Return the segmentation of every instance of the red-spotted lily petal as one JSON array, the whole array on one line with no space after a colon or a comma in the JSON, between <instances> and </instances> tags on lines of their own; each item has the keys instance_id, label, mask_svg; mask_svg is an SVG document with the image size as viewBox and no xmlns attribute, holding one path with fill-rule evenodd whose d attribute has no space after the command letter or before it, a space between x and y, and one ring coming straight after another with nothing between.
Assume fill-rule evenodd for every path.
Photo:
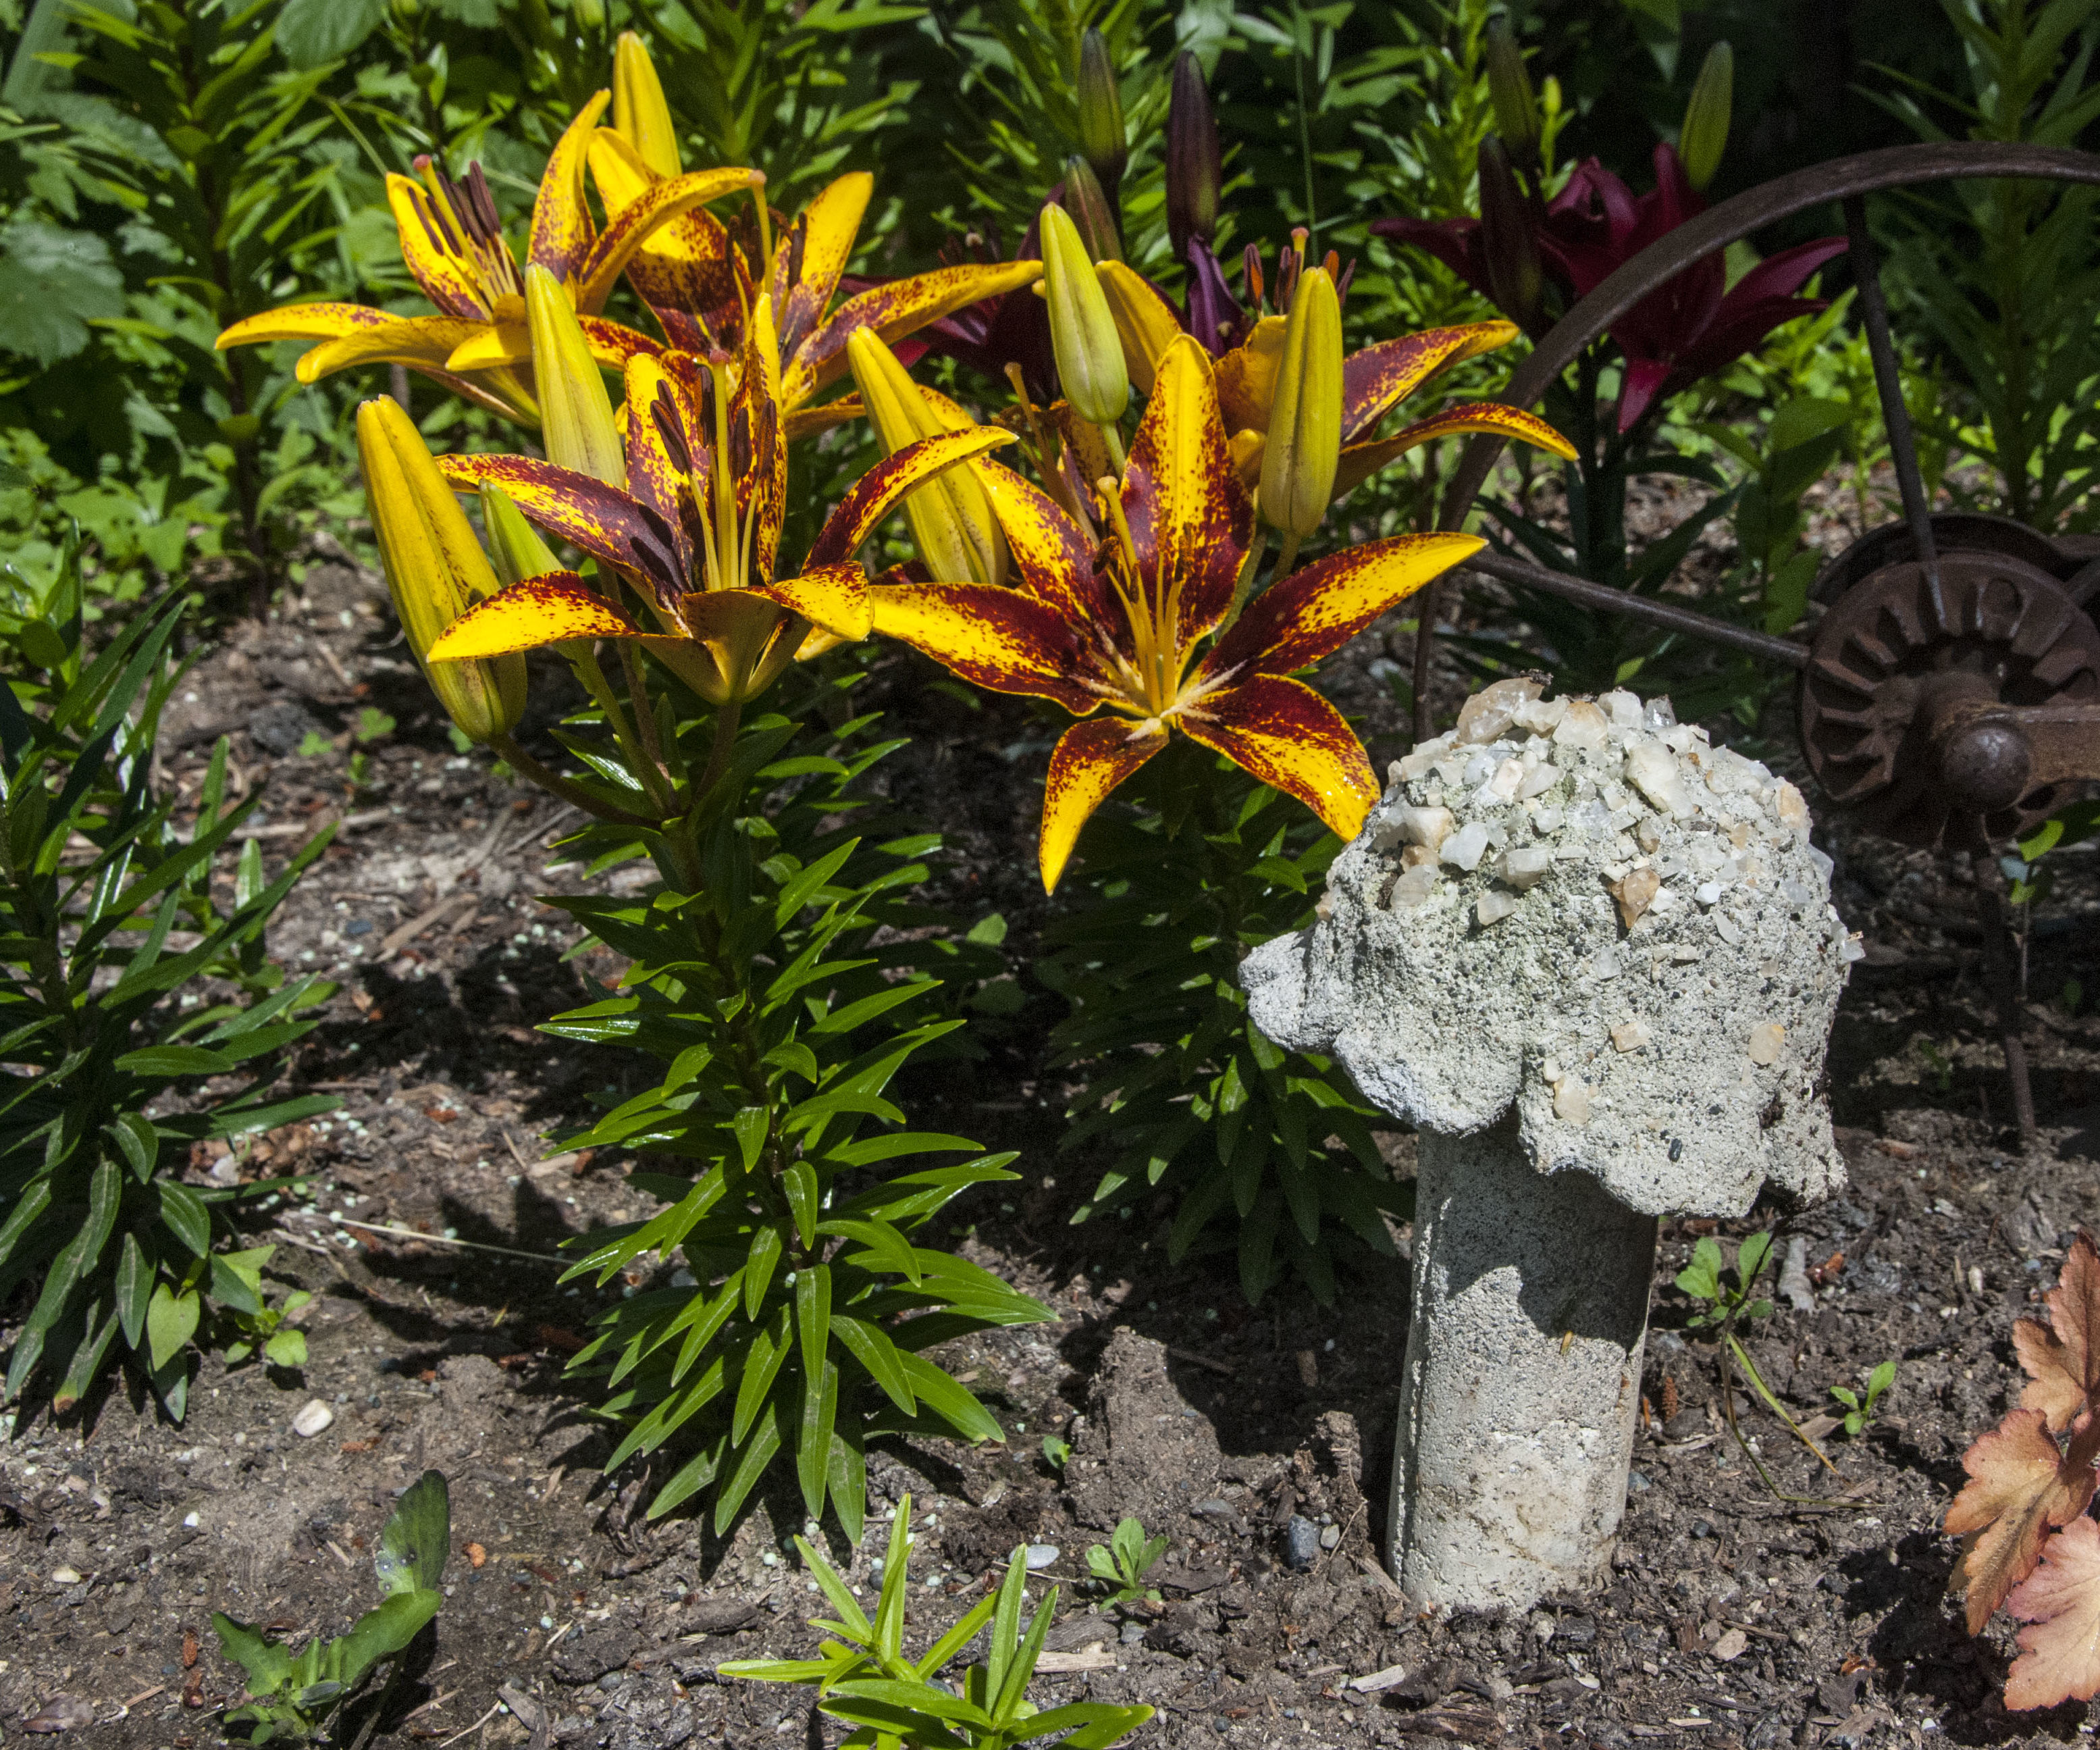
<instances>
[{"instance_id":1,"label":"red-spotted lily petal","mask_svg":"<svg viewBox=\"0 0 2100 1750\"><path fill-rule=\"evenodd\" d=\"M1139 580L1145 595L1174 623L1159 629L1177 649L1185 649L1215 627L1229 610L1252 531L1252 506L1247 493L1232 471L1209 356L1193 338L1178 334L1160 360L1152 393L1131 449L1123 492L1123 509L1136 550Z\"/></svg>"},{"instance_id":2,"label":"red-spotted lily petal","mask_svg":"<svg viewBox=\"0 0 2100 1750\"><path fill-rule=\"evenodd\" d=\"M1388 436L1344 447L1335 485L1335 497L1339 497L1406 452L1425 443L1454 435L1488 433L1532 444L1568 460L1574 459L1574 449L1557 431L1536 415L1500 404L1483 402L1456 405Z\"/></svg>"},{"instance_id":3,"label":"red-spotted lily petal","mask_svg":"<svg viewBox=\"0 0 2100 1750\"><path fill-rule=\"evenodd\" d=\"M975 429L946 433L907 445L867 471L834 510L811 547L809 563L812 568L849 559L910 491L944 471L1016 440L1012 434L996 429Z\"/></svg>"},{"instance_id":4,"label":"red-spotted lily petal","mask_svg":"<svg viewBox=\"0 0 2100 1750\"><path fill-rule=\"evenodd\" d=\"M867 409L857 396L847 396L818 406L799 408L788 413L783 426L790 444L864 417Z\"/></svg>"},{"instance_id":5,"label":"red-spotted lily petal","mask_svg":"<svg viewBox=\"0 0 2100 1750\"><path fill-rule=\"evenodd\" d=\"M847 263L875 183L871 175L858 171L836 179L810 201L779 240L775 250L773 289L781 349L790 357L819 326Z\"/></svg>"},{"instance_id":6,"label":"red-spotted lily petal","mask_svg":"<svg viewBox=\"0 0 2100 1750\"><path fill-rule=\"evenodd\" d=\"M619 209L603 231L589 245L576 272L575 298L579 312L593 316L601 310L622 272L656 232L686 213L730 193L764 184L763 173L737 167L688 173L652 183L641 196Z\"/></svg>"},{"instance_id":7,"label":"red-spotted lily petal","mask_svg":"<svg viewBox=\"0 0 2100 1750\"><path fill-rule=\"evenodd\" d=\"M795 408L845 375L847 369L846 338L856 328L870 327L886 342L893 342L967 305L1031 285L1042 272L1039 261L956 266L879 285L849 298L796 351L783 375L787 405Z\"/></svg>"},{"instance_id":8,"label":"red-spotted lily petal","mask_svg":"<svg viewBox=\"0 0 2100 1750\"><path fill-rule=\"evenodd\" d=\"M675 539L661 519L625 493L585 475L534 458L502 454L439 457L439 466L456 489L476 490L485 482L500 487L524 515L547 531L628 575L668 605L682 590L686 573L677 563Z\"/></svg>"},{"instance_id":9,"label":"red-spotted lily petal","mask_svg":"<svg viewBox=\"0 0 2100 1750\"><path fill-rule=\"evenodd\" d=\"M514 310L506 306L492 325L479 328L453 351L446 364L456 372L472 372L531 363L532 342L521 298ZM582 315L576 318L593 358L602 366L624 370L628 360L637 356L656 356L664 350L659 342L635 329L600 316Z\"/></svg>"},{"instance_id":10,"label":"red-spotted lily petal","mask_svg":"<svg viewBox=\"0 0 2100 1750\"><path fill-rule=\"evenodd\" d=\"M1260 781L1302 802L1344 840L1355 837L1380 793L1364 749L1336 708L1308 686L1291 678L1258 674L1240 685L1209 694L1179 713L1178 722L1192 738L1233 761Z\"/></svg>"},{"instance_id":11,"label":"red-spotted lily petal","mask_svg":"<svg viewBox=\"0 0 2100 1750\"><path fill-rule=\"evenodd\" d=\"M585 175L589 144L599 117L611 100L610 91L600 91L587 101L559 138L543 172L534 205L527 259L571 285L579 280L596 233L585 193Z\"/></svg>"},{"instance_id":12,"label":"red-spotted lily petal","mask_svg":"<svg viewBox=\"0 0 2100 1750\"><path fill-rule=\"evenodd\" d=\"M730 263L731 245L726 228L701 207L686 211L651 234L625 267L629 283L680 346L695 350L739 314L736 276ZM637 148L615 132L601 128L592 139L589 157L590 173L608 214L615 216L643 196L659 179ZM689 335L679 333L681 325L694 329Z\"/></svg>"},{"instance_id":13,"label":"red-spotted lily petal","mask_svg":"<svg viewBox=\"0 0 2100 1750\"><path fill-rule=\"evenodd\" d=\"M1097 276L1117 328L1132 382L1149 396L1159 363L1182 329L1180 317L1165 296L1147 280L1121 261L1104 260L1096 264Z\"/></svg>"},{"instance_id":14,"label":"red-spotted lily petal","mask_svg":"<svg viewBox=\"0 0 2100 1750\"><path fill-rule=\"evenodd\" d=\"M1366 435L1388 411L1439 373L1465 360L1502 347L1521 332L1513 322L1493 321L1431 330L1396 338L1362 349L1344 359L1343 431L1345 440Z\"/></svg>"},{"instance_id":15,"label":"red-spotted lily petal","mask_svg":"<svg viewBox=\"0 0 2100 1750\"><path fill-rule=\"evenodd\" d=\"M491 210L484 214L468 191L433 175L433 188L404 175L389 174L386 181L387 197L396 223L403 259L426 295L448 316L488 320L498 298L520 291L516 266Z\"/></svg>"},{"instance_id":16,"label":"red-spotted lily petal","mask_svg":"<svg viewBox=\"0 0 2100 1750\"><path fill-rule=\"evenodd\" d=\"M298 362L298 380L309 384L335 372L356 365L395 363L428 369L450 369L452 354L463 342L486 330L484 325L474 320L447 316L388 317L382 322L351 327L309 350Z\"/></svg>"},{"instance_id":17,"label":"red-spotted lily petal","mask_svg":"<svg viewBox=\"0 0 2100 1750\"><path fill-rule=\"evenodd\" d=\"M872 623L871 594L864 572L857 562L849 560L811 568L796 577L777 582L757 592L781 604L832 638L845 642L856 642L868 636Z\"/></svg>"},{"instance_id":18,"label":"red-spotted lily petal","mask_svg":"<svg viewBox=\"0 0 2100 1750\"><path fill-rule=\"evenodd\" d=\"M1090 713L1101 701L1098 693L1079 681L1078 636L1072 625L1048 604L1012 590L986 585L913 584L872 591L872 627L877 634L910 644L967 680L987 690L1049 699L1080 716Z\"/></svg>"},{"instance_id":19,"label":"red-spotted lily petal","mask_svg":"<svg viewBox=\"0 0 2100 1750\"><path fill-rule=\"evenodd\" d=\"M1110 590L1093 569L1093 544L1048 495L1015 472L999 464L980 463L977 476L1005 537L1022 590L1050 605L1074 625L1110 622L1116 613Z\"/></svg>"},{"instance_id":20,"label":"red-spotted lily petal","mask_svg":"<svg viewBox=\"0 0 2100 1750\"><path fill-rule=\"evenodd\" d=\"M1277 373L1282 362L1286 324L1285 317L1271 316L1257 320L1244 342L1224 354L1216 363L1217 390L1228 433L1235 435L1245 430L1266 432L1273 405Z\"/></svg>"},{"instance_id":21,"label":"red-spotted lily petal","mask_svg":"<svg viewBox=\"0 0 2100 1750\"><path fill-rule=\"evenodd\" d=\"M749 459L735 483L738 528L748 531L747 566L727 580L740 586L754 577L763 581L773 578L785 509L788 468L786 437L781 424L781 378L772 300L770 295L759 298L746 325L741 369L730 407L730 450ZM717 456L717 466L730 459Z\"/></svg>"},{"instance_id":22,"label":"red-spotted lily petal","mask_svg":"<svg viewBox=\"0 0 2100 1750\"><path fill-rule=\"evenodd\" d=\"M1200 674L1229 683L1253 672L1283 675L1316 662L1338 649L1392 606L1478 550L1485 543L1473 535L1440 533L1397 537L1339 551L1294 573L1256 598L1204 659Z\"/></svg>"},{"instance_id":23,"label":"red-spotted lily petal","mask_svg":"<svg viewBox=\"0 0 2100 1750\"><path fill-rule=\"evenodd\" d=\"M342 303L317 302L285 306L240 320L222 331L215 342L216 350L287 339L325 341L404 319L373 307Z\"/></svg>"},{"instance_id":24,"label":"red-spotted lily petal","mask_svg":"<svg viewBox=\"0 0 2100 1750\"><path fill-rule=\"evenodd\" d=\"M1066 865L1082 826L1114 788L1167 745L1168 733L1156 720L1137 724L1126 719L1103 718L1075 723L1061 736L1051 758L1039 838L1039 864L1046 892L1053 891Z\"/></svg>"},{"instance_id":25,"label":"red-spotted lily petal","mask_svg":"<svg viewBox=\"0 0 2100 1750\"><path fill-rule=\"evenodd\" d=\"M639 637L642 630L631 619L572 572L559 571L525 579L501 590L453 621L430 648L430 660L445 661L492 657L581 639Z\"/></svg>"}]
</instances>

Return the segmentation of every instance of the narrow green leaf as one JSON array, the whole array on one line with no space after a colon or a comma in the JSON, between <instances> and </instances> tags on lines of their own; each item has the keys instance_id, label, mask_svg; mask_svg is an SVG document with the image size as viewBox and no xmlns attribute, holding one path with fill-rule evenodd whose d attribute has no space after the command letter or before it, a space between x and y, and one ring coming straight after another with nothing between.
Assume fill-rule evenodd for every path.
<instances>
[{"instance_id":1,"label":"narrow green leaf","mask_svg":"<svg viewBox=\"0 0 2100 1750\"><path fill-rule=\"evenodd\" d=\"M736 1471L717 1496L712 1526L717 1536L724 1536L745 1500L783 1444L777 1407L770 1403L752 1431Z\"/></svg>"}]
</instances>

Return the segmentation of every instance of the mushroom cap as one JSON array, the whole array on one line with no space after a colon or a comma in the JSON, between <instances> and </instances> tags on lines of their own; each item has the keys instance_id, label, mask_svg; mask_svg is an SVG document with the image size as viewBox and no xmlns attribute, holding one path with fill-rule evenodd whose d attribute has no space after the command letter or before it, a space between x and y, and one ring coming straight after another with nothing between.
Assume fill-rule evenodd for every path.
<instances>
[{"instance_id":1,"label":"mushroom cap","mask_svg":"<svg viewBox=\"0 0 2100 1750\"><path fill-rule=\"evenodd\" d=\"M1668 703L1617 692L1595 700L1543 699L1536 681L1501 681L1468 702L1458 728L1395 762L1384 800L1330 870L1319 923L1256 949L1241 966L1253 1019L1280 1045L1338 1056L1372 1103L1424 1129L1463 1136L1516 1109L1523 1142L1540 1173L1581 1169L1643 1214L1742 1215L1767 1184L1795 1204L1821 1200L1845 1182L1819 1080L1836 1002L1859 948L1829 901L1830 860L1809 842L1807 808L1793 784L1674 720Z\"/></svg>"}]
</instances>

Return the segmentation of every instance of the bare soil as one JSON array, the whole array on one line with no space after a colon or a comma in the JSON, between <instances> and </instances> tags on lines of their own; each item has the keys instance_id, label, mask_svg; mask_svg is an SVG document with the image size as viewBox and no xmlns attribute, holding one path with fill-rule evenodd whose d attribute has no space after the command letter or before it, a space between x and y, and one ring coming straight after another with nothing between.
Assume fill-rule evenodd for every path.
<instances>
[{"instance_id":1,"label":"bare soil","mask_svg":"<svg viewBox=\"0 0 2100 1750\"><path fill-rule=\"evenodd\" d=\"M1825 1436L1826 1469L1720 1368L1672 1281L1707 1222L1665 1229L1632 1493L1609 1587L1512 1620L1418 1616L1377 1568L1408 1296L1405 1264L1357 1269L1328 1309L1290 1286L1252 1310L1209 1272L1165 1266L1166 1210L1071 1226L1089 1178L1057 1155L1059 1089L1035 1081L1035 1055L1056 999L1035 994L974 1072L910 1090L929 1122L1021 1151L1022 1183L960 1207L958 1243L1056 1310L1057 1323L964 1341L948 1359L1010 1430L1004 1446L890 1443L870 1462L875 1521L908 1492L924 1531L911 1590L913 1639L923 1645L993 1584L1016 1543L1057 1546L1030 1593L1061 1589L1039 1700L1146 1700L1160 1710L1136 1742L1155 1746L1675 1741L1716 1747L2071 1742L2094 1730L2090 1709L2010 1716L1995 1700L2012 1647L2001 1626L1972 1642L1943 1592L1953 1546L1938 1530L1966 1443L2018 1395L2009 1335L2100 1199L2100 1024L2067 987L2100 992L2100 878L2076 852L2028 930L2027 1027L2045 1146L2023 1156L2014 1139L1963 871L1838 828L1838 904L1867 943L1833 1039L1831 1085L1852 1182L1844 1199L1793 1220L1819 1279L1807 1310L1782 1305L1749 1339L1762 1376L1800 1419L1890 1358L1898 1384L1860 1438ZM560 1240L647 1206L617 1160L558 1153L548 1142L621 1083L622 1059L532 1031L618 969L532 896L585 884L547 864L565 822L554 805L452 751L370 577L324 549L280 618L231 632L179 698L161 749L167 780L193 788L214 736L230 734L244 782L267 782L265 849L280 855L324 815L345 817L338 842L287 904L272 951L342 986L283 1084L338 1092L342 1109L240 1157L194 1161L196 1178L311 1173L313 1197L267 1213L274 1278L312 1290L307 1366L296 1375L207 1360L179 1428L118 1385L60 1421L26 1406L0 1446L0 1738L70 1719L69 1739L117 1749L210 1745L240 1673L218 1654L207 1617L219 1608L292 1641L340 1630L377 1598L369 1557L395 1494L429 1466L450 1478L455 1539L447 1606L395 1687L346 1719L369 1743L669 1747L837 1743L804 1693L717 1679L723 1660L810 1651L816 1598L782 1544L803 1526L795 1500L767 1497L722 1541L682 1516L648 1525L640 1473L603 1474L611 1443L562 1371L598 1302L558 1280ZM870 686L915 742L885 769L894 796L949 834L944 897L964 913L1006 912L1023 947L1044 913L1027 847L1049 736L1028 708L991 699L973 713L899 656ZM1083 1552L1130 1514L1170 1540L1154 1607L1090 1605ZM1331 683L1384 753L1404 727L1375 659L1405 663L1406 634L1364 640ZM395 719L370 740L362 788L348 773L365 710ZM1309 1564L1289 1559L1294 1517L1319 1533ZM534 678L542 724L562 698L552 670ZM316 1399L333 1420L309 1438L290 1425ZM845 1570L867 1591L875 1535Z\"/></svg>"}]
</instances>

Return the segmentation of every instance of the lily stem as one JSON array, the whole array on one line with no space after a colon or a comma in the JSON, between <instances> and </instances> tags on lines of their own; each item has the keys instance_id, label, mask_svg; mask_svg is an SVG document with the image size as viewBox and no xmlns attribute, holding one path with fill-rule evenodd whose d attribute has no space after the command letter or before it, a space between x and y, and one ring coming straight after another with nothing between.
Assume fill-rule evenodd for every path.
<instances>
[{"instance_id":1,"label":"lily stem","mask_svg":"<svg viewBox=\"0 0 2100 1750\"><path fill-rule=\"evenodd\" d=\"M580 639L567 647L572 666L603 713L620 749L656 807L667 816L676 811L675 801L661 784L593 650Z\"/></svg>"},{"instance_id":2,"label":"lily stem","mask_svg":"<svg viewBox=\"0 0 2100 1750\"><path fill-rule=\"evenodd\" d=\"M713 740L708 766L696 790L696 799L705 798L727 769L740 724L741 701L733 696L717 709Z\"/></svg>"},{"instance_id":3,"label":"lily stem","mask_svg":"<svg viewBox=\"0 0 2100 1750\"><path fill-rule=\"evenodd\" d=\"M1127 472L1127 456L1118 429L1113 422L1101 424L1097 428L1102 435L1118 482Z\"/></svg>"},{"instance_id":4,"label":"lily stem","mask_svg":"<svg viewBox=\"0 0 2100 1750\"><path fill-rule=\"evenodd\" d=\"M1272 582L1280 582L1289 576L1295 561L1302 538L1295 532L1286 532L1281 544L1277 558L1272 575Z\"/></svg>"},{"instance_id":5,"label":"lily stem","mask_svg":"<svg viewBox=\"0 0 2100 1750\"><path fill-rule=\"evenodd\" d=\"M643 771L638 775L655 798L661 784L668 784L653 705L648 693L642 664L629 642L620 640L617 644L633 709L633 718L643 751ZM667 814L677 812L677 803L673 798L664 809Z\"/></svg>"},{"instance_id":6,"label":"lily stem","mask_svg":"<svg viewBox=\"0 0 2100 1750\"><path fill-rule=\"evenodd\" d=\"M1254 579L1259 571L1265 553L1268 533L1267 524L1257 519L1253 540L1247 550L1237 580L1232 603L1220 629L1221 634L1236 622L1250 596Z\"/></svg>"},{"instance_id":7,"label":"lily stem","mask_svg":"<svg viewBox=\"0 0 2100 1750\"><path fill-rule=\"evenodd\" d=\"M523 749L508 734L493 736L487 745L522 776L532 783L595 818L624 825L640 826L655 824L646 818L607 803L585 789L549 769Z\"/></svg>"}]
</instances>

